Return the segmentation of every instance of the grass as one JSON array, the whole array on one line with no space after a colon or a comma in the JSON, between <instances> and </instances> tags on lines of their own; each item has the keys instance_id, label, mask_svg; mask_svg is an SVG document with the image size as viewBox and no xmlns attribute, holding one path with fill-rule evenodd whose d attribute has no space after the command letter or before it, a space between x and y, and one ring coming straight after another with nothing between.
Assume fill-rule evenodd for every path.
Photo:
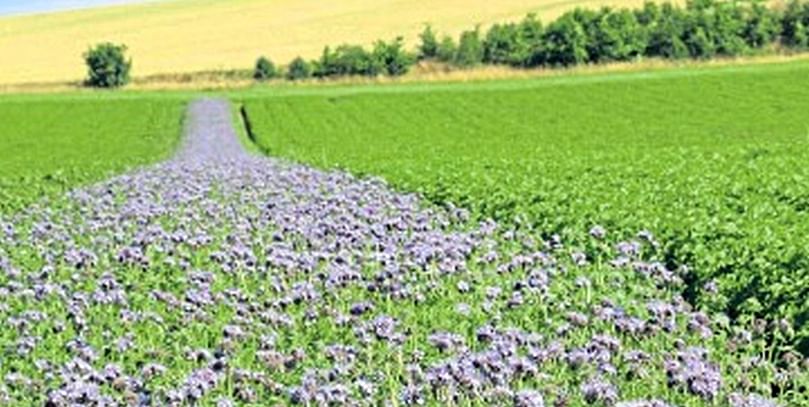
<instances>
[{"instance_id":1,"label":"grass","mask_svg":"<svg viewBox=\"0 0 809 407\"><path fill-rule=\"evenodd\" d=\"M91 95L80 97L57 96L43 97L0 97L0 212L14 210L41 198L55 195L77 185L106 178L113 173L168 157L178 143L184 102L178 98L159 98L123 99L105 96Z\"/></svg>"},{"instance_id":2,"label":"grass","mask_svg":"<svg viewBox=\"0 0 809 407\"><path fill-rule=\"evenodd\" d=\"M804 79L809 70L807 62L784 64L617 73L461 84L314 88L242 94L259 144L273 155L328 168L343 168L359 174L381 176L400 189L419 192L437 203L451 202L471 209L475 215L530 227L547 237L557 232L565 239L575 239L595 224L604 225L614 237L647 229L664 242L665 261L671 268L685 263L692 268L685 295L696 303L741 318L752 316L786 317L799 328L800 339L791 344L809 352L809 309L804 302L809 284L809 251L802 236L809 234L807 179L809 86ZM715 279L722 295L699 296L700 286Z\"/></svg>"},{"instance_id":3,"label":"grass","mask_svg":"<svg viewBox=\"0 0 809 407\"><path fill-rule=\"evenodd\" d=\"M281 64L299 55L316 58L327 44L368 43L381 38L391 39L402 34L411 46L425 23L429 22L442 32L455 34L477 23L485 25L498 21L522 18L527 12L535 12L546 21L575 6L595 7L600 5L635 6L642 4L642 0L501 0L496 2L480 0L447 0L439 2L424 0L343 0L336 2L313 0L234 0L225 2L210 0L175 0L169 1L26 16L0 17L0 55L4 56L0 84L77 81L85 75L81 55L91 45L105 40L128 44L136 76L249 68L260 54L265 54Z\"/></svg>"}]
</instances>

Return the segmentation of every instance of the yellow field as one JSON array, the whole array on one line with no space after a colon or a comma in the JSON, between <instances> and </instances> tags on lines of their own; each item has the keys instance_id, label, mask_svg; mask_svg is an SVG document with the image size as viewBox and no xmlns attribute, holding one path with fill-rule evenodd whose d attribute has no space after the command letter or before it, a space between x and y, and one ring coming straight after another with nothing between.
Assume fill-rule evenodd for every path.
<instances>
[{"instance_id":1,"label":"yellow field","mask_svg":"<svg viewBox=\"0 0 809 407\"><path fill-rule=\"evenodd\" d=\"M455 34L478 23L485 26L498 21L515 20L533 11L546 21L575 6L596 7L603 5L638 7L644 0L170 0L151 3L37 15L0 18L0 84L77 81L85 75L81 54L92 44L103 41L126 43L134 60L134 76L227 69L242 69L250 67L259 55L264 54L283 65L296 56L317 57L325 45L345 43L369 43L376 39L388 39L404 34L409 46L415 46L417 34L427 22L443 33Z\"/></svg>"}]
</instances>

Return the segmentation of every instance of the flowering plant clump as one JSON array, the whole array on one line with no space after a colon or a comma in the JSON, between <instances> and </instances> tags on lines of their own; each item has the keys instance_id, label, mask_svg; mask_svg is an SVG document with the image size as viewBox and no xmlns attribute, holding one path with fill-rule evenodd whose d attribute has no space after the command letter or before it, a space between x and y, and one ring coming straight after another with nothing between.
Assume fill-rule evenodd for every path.
<instances>
[{"instance_id":1,"label":"flowering plant clump","mask_svg":"<svg viewBox=\"0 0 809 407\"><path fill-rule=\"evenodd\" d=\"M731 324L726 316L695 308L681 297L682 270L662 263L658 244L647 231L614 247L602 239L611 232L599 226L580 232L593 242L587 249L567 246L559 237L540 239L535 231L503 227L492 221L474 222L462 208L428 206L415 195L395 192L379 179L359 179L343 172L323 172L304 166L244 153L229 123L230 110L226 103L206 99L190 106L186 143L173 160L74 191L55 203L32 206L0 221L0 332L2 345L0 399L5 405L313 405L697 406L706 405L757 406L806 404L809 363L795 354L777 355L767 347L767 321Z\"/></svg>"}]
</instances>

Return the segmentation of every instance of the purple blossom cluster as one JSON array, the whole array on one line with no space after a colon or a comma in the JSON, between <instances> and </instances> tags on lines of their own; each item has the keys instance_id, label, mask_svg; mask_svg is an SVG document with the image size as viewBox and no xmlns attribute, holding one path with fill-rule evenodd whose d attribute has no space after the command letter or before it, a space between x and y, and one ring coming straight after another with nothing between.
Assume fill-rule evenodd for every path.
<instances>
[{"instance_id":1,"label":"purple blossom cluster","mask_svg":"<svg viewBox=\"0 0 809 407\"><path fill-rule=\"evenodd\" d=\"M359 179L340 171L327 172L245 153L232 129L228 104L208 99L191 104L185 143L173 160L73 191L60 201L35 205L0 222L0 319L2 339L0 399L6 404L85 405L273 405L350 406L475 404L532 407L551 405L672 406L669 399L728 403L733 406L779 405L730 375L745 356L755 355L755 338L746 330L728 355L716 355L717 343L727 335L724 319L693 309L677 292L683 276L650 256L660 245L648 231L613 247L602 244L611 234L599 225L589 230L590 238L605 249L595 252L566 246L557 235L544 240L534 231L508 229L490 220L475 223L463 208L426 206L416 195L395 192L378 179ZM796 368L783 374L803 377ZM645 383L638 400L637 380Z\"/></svg>"}]
</instances>

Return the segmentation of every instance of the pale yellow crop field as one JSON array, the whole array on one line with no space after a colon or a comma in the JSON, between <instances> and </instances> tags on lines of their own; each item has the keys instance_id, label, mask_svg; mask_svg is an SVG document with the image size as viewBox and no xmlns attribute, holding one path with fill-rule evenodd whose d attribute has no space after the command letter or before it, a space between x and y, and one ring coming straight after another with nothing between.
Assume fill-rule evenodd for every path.
<instances>
[{"instance_id":1,"label":"pale yellow crop field","mask_svg":"<svg viewBox=\"0 0 809 407\"><path fill-rule=\"evenodd\" d=\"M134 61L134 74L139 77L162 73L192 72L206 70L249 68L259 55L264 54L283 65L296 56L317 57L325 46L346 43L368 44L377 39L391 39L402 34L410 47L415 47L417 35L427 22L443 33L456 34L477 24L485 26L495 22L518 19L532 11L546 21L573 7L626 6L639 6L644 0L244 0L167 0L149 3L46 14L0 18L0 84L80 80L85 74L81 54L92 44L103 41L125 42Z\"/></svg>"}]
</instances>

